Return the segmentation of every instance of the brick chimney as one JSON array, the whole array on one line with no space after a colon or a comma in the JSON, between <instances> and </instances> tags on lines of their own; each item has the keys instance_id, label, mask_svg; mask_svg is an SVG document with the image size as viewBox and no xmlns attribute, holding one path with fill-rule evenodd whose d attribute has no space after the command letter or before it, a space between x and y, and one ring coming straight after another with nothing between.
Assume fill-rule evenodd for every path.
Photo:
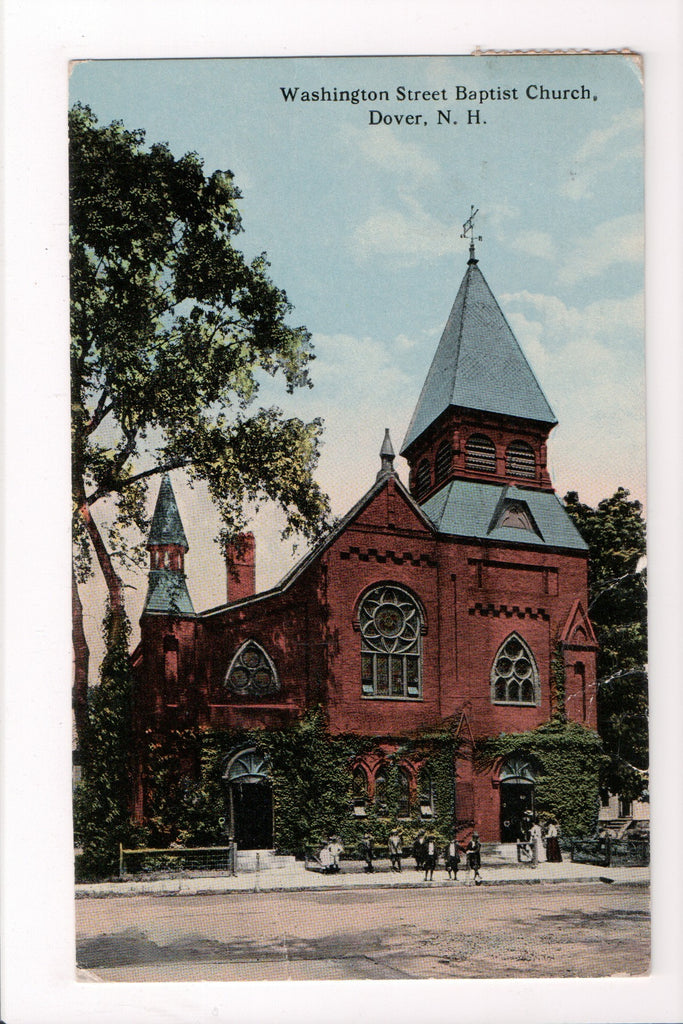
<instances>
[{"instance_id":1,"label":"brick chimney","mask_svg":"<svg viewBox=\"0 0 683 1024\"><path fill-rule=\"evenodd\" d=\"M226 546L227 599L229 603L245 599L255 594L255 540L253 532L247 532L235 536Z\"/></svg>"}]
</instances>

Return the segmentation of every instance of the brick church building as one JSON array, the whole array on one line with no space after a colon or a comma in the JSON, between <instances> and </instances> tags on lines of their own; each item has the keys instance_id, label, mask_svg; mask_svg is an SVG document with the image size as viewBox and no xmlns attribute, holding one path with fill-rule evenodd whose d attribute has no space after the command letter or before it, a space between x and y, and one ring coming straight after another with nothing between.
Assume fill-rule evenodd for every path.
<instances>
[{"instance_id":1,"label":"brick church building","mask_svg":"<svg viewBox=\"0 0 683 1024\"><path fill-rule=\"evenodd\" d=\"M276 846L278 827L268 759L257 743L230 745L229 737L250 730L285 730L314 706L324 708L329 736L375 737L349 765L349 816L363 817L382 796L388 760L398 765L402 815L428 823L434 797L424 762L412 759L403 739L447 723L455 738L449 785L453 793L449 826L464 835L476 827L484 841L513 841L523 812L533 810L538 764L522 757L502 758L482 772L476 765L473 751L484 738L529 731L551 720L558 699L552 671L559 657L563 670L563 711L568 721L596 728L595 673L596 641L587 613L587 548L555 493L547 469L546 442L557 420L482 273L471 245L470 258L400 451L409 465L409 488L397 477L389 432L384 436L376 480L326 538L271 589L256 594L254 535L244 534L227 552L228 602L219 607L196 613L186 583L184 560L189 547L169 477L163 477L149 537L149 587L141 622L141 641L134 655L136 729L155 736L181 726L228 737L219 769L232 833L243 849ZM138 821L146 818L150 787L142 759L135 770L134 806Z\"/></svg>"}]
</instances>

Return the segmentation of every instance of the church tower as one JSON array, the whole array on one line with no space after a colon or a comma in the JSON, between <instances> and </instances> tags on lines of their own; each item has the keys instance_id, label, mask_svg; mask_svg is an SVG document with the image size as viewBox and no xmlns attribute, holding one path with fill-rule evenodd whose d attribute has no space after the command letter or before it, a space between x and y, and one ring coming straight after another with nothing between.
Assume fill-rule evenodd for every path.
<instances>
[{"instance_id":1,"label":"church tower","mask_svg":"<svg viewBox=\"0 0 683 1024\"><path fill-rule=\"evenodd\" d=\"M467 480L547 491L553 490L547 469L546 440L557 421L539 384L478 265L472 240L467 268L426 379L406 435L401 452L410 465L410 491L419 504L424 504L451 480Z\"/></svg>"}]
</instances>

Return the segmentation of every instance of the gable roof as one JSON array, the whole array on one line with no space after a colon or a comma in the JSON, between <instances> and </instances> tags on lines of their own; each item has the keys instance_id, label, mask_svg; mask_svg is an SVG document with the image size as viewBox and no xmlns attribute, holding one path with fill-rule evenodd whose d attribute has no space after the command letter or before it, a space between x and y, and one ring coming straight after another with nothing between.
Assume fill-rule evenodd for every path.
<instances>
[{"instance_id":1,"label":"gable roof","mask_svg":"<svg viewBox=\"0 0 683 1024\"><path fill-rule=\"evenodd\" d=\"M169 475L165 473L162 479L148 538L147 547L154 545L176 544L182 546L186 552L189 548Z\"/></svg>"},{"instance_id":2,"label":"gable roof","mask_svg":"<svg viewBox=\"0 0 683 1024\"><path fill-rule=\"evenodd\" d=\"M402 447L402 453L450 406L454 406L507 415L553 425L558 422L527 360L475 260L471 259L459 289L419 398Z\"/></svg>"},{"instance_id":3,"label":"gable roof","mask_svg":"<svg viewBox=\"0 0 683 1024\"><path fill-rule=\"evenodd\" d=\"M422 509L431 519L440 534L508 542L539 547L558 547L587 552L588 547L562 504L554 492L527 490L507 485L481 483L468 480L452 480L423 504ZM528 509L534 529L530 530L498 525L500 511L510 502L518 503Z\"/></svg>"},{"instance_id":4,"label":"gable roof","mask_svg":"<svg viewBox=\"0 0 683 1024\"><path fill-rule=\"evenodd\" d=\"M330 532L319 542L310 549L275 586L246 598L210 609L199 614L205 616L220 613L227 609L261 600L272 596L285 590L295 582L299 577L352 523L371 503L393 478L397 491L402 497L427 531L434 533L434 524L421 506L417 504L396 473L380 473L373 485L345 515L339 519Z\"/></svg>"}]
</instances>

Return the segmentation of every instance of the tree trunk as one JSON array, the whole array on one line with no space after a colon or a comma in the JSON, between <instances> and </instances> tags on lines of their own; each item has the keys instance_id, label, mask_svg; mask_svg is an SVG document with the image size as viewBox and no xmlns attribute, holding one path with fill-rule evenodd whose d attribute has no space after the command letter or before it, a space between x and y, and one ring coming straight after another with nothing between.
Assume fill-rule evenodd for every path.
<instances>
[{"instance_id":1,"label":"tree trunk","mask_svg":"<svg viewBox=\"0 0 683 1024\"><path fill-rule=\"evenodd\" d=\"M93 518L87 502L83 501L79 507L79 513L83 521L94 550L108 590L109 608L111 615L111 632L108 640L113 643L118 642L124 629L125 619L125 610L123 594L123 583L115 570L109 553Z\"/></svg>"},{"instance_id":2,"label":"tree trunk","mask_svg":"<svg viewBox=\"0 0 683 1024\"><path fill-rule=\"evenodd\" d=\"M75 575L72 571L72 635L74 655L74 677L72 701L78 745L82 756L87 756L88 696L89 650L85 634L83 622L83 609Z\"/></svg>"}]
</instances>

